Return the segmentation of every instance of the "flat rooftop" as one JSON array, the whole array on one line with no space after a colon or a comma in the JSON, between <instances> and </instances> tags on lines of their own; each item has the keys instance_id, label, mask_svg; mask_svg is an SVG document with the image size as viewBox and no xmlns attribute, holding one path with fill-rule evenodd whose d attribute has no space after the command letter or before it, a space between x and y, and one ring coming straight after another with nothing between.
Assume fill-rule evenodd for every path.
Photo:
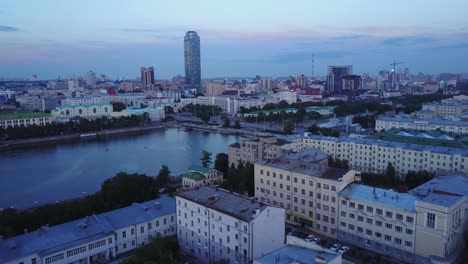
<instances>
[{"instance_id":1,"label":"flat rooftop","mask_svg":"<svg viewBox=\"0 0 468 264\"><path fill-rule=\"evenodd\" d=\"M337 253L321 252L311 249L304 248L290 245L287 245L280 248L262 256L256 259L256 261L263 264L264 263L289 264L293 263L308 264L313 264L317 263L316 258L322 259L325 261L322 263L328 263L342 257Z\"/></svg>"},{"instance_id":2,"label":"flat rooftop","mask_svg":"<svg viewBox=\"0 0 468 264\"><path fill-rule=\"evenodd\" d=\"M192 189L175 195L199 204L247 222L252 221L255 210L258 209L262 211L269 206L252 198L251 198L219 188L203 186L197 189Z\"/></svg>"},{"instance_id":3,"label":"flat rooftop","mask_svg":"<svg viewBox=\"0 0 468 264\"><path fill-rule=\"evenodd\" d=\"M50 114L45 113L41 112L18 112L16 113L0 114L0 120L7 120L22 119L37 118L52 117L52 115Z\"/></svg>"},{"instance_id":4,"label":"flat rooftop","mask_svg":"<svg viewBox=\"0 0 468 264\"><path fill-rule=\"evenodd\" d=\"M399 193L392 190L388 190L384 189L355 183L351 183L344 189L340 193L340 197L347 197L355 200L378 204L386 207L398 209L412 212L416 212L415 207L416 196L406 193Z\"/></svg>"},{"instance_id":5,"label":"flat rooftop","mask_svg":"<svg viewBox=\"0 0 468 264\"><path fill-rule=\"evenodd\" d=\"M444 176L438 176L427 182L413 189L408 192L416 197L418 201L425 202L442 206L447 206L449 207L457 202L461 199L468 196L468 176L460 175L448 175Z\"/></svg>"},{"instance_id":6,"label":"flat rooftop","mask_svg":"<svg viewBox=\"0 0 468 264\"><path fill-rule=\"evenodd\" d=\"M135 203L130 206L118 209L98 215L93 215L80 219L51 227L45 226L36 231L31 232L1 241L0 242L0 263L4 263L21 257L37 253L41 256L44 256L78 246L103 238L114 233L114 231L120 228L140 223L156 217L171 214L175 214L175 199L166 195L157 199L142 203Z\"/></svg>"}]
</instances>

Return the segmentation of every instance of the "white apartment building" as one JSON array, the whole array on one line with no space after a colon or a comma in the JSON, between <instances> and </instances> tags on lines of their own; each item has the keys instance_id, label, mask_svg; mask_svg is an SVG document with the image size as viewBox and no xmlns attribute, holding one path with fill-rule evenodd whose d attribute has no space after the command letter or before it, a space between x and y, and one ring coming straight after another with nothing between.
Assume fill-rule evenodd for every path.
<instances>
[{"instance_id":1,"label":"white apartment building","mask_svg":"<svg viewBox=\"0 0 468 264\"><path fill-rule=\"evenodd\" d=\"M182 188L190 189L207 185L219 184L223 182L223 173L217 170L212 168L208 168L201 166L193 165L189 167L188 172L182 174Z\"/></svg>"},{"instance_id":2,"label":"white apartment building","mask_svg":"<svg viewBox=\"0 0 468 264\"><path fill-rule=\"evenodd\" d=\"M71 118L75 117L79 117L83 118L90 119L98 118L104 116L110 116L113 110L113 106L109 104L92 104L88 105L84 105L64 106L60 106L51 111L52 116L56 118L56 119L68 121Z\"/></svg>"},{"instance_id":3,"label":"white apartment building","mask_svg":"<svg viewBox=\"0 0 468 264\"><path fill-rule=\"evenodd\" d=\"M255 197L262 201L276 205L286 209L286 221L291 224L303 227L324 235L331 237L337 237L338 221L338 192L345 188L349 184L359 177L358 172L352 170L350 171L328 167L328 158L324 153L316 149L308 149L308 150L271 160L256 162L254 170L255 184Z\"/></svg>"},{"instance_id":4,"label":"white apartment building","mask_svg":"<svg viewBox=\"0 0 468 264\"><path fill-rule=\"evenodd\" d=\"M177 224L177 235L181 250L193 255L202 263L226 259L233 263L250 263L255 259L284 245L285 215L284 209L271 206L241 195L213 187L201 187L199 188L183 192L176 195Z\"/></svg>"},{"instance_id":5,"label":"white apartment building","mask_svg":"<svg viewBox=\"0 0 468 264\"><path fill-rule=\"evenodd\" d=\"M452 98L442 100L442 102L431 103L427 103L422 105L422 111L427 111L431 112L433 117L442 117L453 116L458 117L468 113L468 101L467 96L456 96Z\"/></svg>"},{"instance_id":6,"label":"white apartment building","mask_svg":"<svg viewBox=\"0 0 468 264\"><path fill-rule=\"evenodd\" d=\"M25 127L33 125L41 126L52 123L55 119L49 114L38 112L17 112L19 113L7 114L0 114L0 127L6 129L9 127L14 127L25 126Z\"/></svg>"},{"instance_id":7,"label":"white apartment building","mask_svg":"<svg viewBox=\"0 0 468 264\"><path fill-rule=\"evenodd\" d=\"M426 170L432 172L442 173L455 172L468 173L468 150L464 149L458 149L424 145L385 141L373 139L356 138L344 137L340 138L311 135L307 134L298 140L295 145L297 151L307 148L317 148L334 158L338 158L344 160L348 160L349 166L353 169L366 172L384 172L391 161L398 174L404 174L410 171L415 171Z\"/></svg>"},{"instance_id":8,"label":"white apartment building","mask_svg":"<svg viewBox=\"0 0 468 264\"><path fill-rule=\"evenodd\" d=\"M111 103L114 102L120 102L126 105L127 106L134 106L139 107L138 102L139 102L147 98L147 95L144 93L126 93L124 94L118 94L114 96L109 96L109 99Z\"/></svg>"},{"instance_id":9,"label":"white apartment building","mask_svg":"<svg viewBox=\"0 0 468 264\"><path fill-rule=\"evenodd\" d=\"M229 166L233 165L238 166L241 161L244 163L248 162L252 163L256 161L280 157L284 155L287 152L290 142L279 138L275 136L259 136L255 137L242 137L238 143L231 144L228 151L229 161Z\"/></svg>"},{"instance_id":10,"label":"white apartment building","mask_svg":"<svg viewBox=\"0 0 468 264\"><path fill-rule=\"evenodd\" d=\"M0 263L11 264L55 264L76 263L85 264L100 262L106 262L120 254L147 243L156 235L167 236L174 235L176 230L175 213L175 198L164 196L158 199L142 203L135 203L130 206L101 214L89 216L81 219L50 227L46 226L40 228L39 230L4 240L0 240Z\"/></svg>"},{"instance_id":11,"label":"white apartment building","mask_svg":"<svg viewBox=\"0 0 468 264\"><path fill-rule=\"evenodd\" d=\"M468 177L461 175L452 175L450 176L440 176L412 190L408 193L399 193L389 190L352 183L339 193L339 234L338 239L348 243L411 263L457 263L464 248L464 239L468 217Z\"/></svg>"},{"instance_id":12,"label":"white apartment building","mask_svg":"<svg viewBox=\"0 0 468 264\"><path fill-rule=\"evenodd\" d=\"M109 97L105 96L106 97L86 97L70 98L66 98L61 101L61 105L64 106L78 106L82 105L101 104L109 104Z\"/></svg>"},{"instance_id":13,"label":"white apartment building","mask_svg":"<svg viewBox=\"0 0 468 264\"><path fill-rule=\"evenodd\" d=\"M468 122L462 121L456 121L440 119L416 119L398 116L393 117L381 116L376 119L375 131L379 131L393 129L407 129L423 131L441 131L449 133L460 134L468 134Z\"/></svg>"}]
</instances>

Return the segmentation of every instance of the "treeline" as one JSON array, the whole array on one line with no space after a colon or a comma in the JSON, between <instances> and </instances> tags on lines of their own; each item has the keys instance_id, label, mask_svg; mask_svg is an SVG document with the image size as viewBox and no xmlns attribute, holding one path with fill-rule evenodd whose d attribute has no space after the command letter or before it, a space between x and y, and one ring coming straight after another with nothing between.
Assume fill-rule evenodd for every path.
<instances>
[{"instance_id":1,"label":"treeline","mask_svg":"<svg viewBox=\"0 0 468 264\"><path fill-rule=\"evenodd\" d=\"M330 156L328 156L328 166L336 168L347 169L349 169L349 164L348 160L343 159L334 158Z\"/></svg>"},{"instance_id":2,"label":"treeline","mask_svg":"<svg viewBox=\"0 0 468 264\"><path fill-rule=\"evenodd\" d=\"M352 122L354 124L360 124L362 128L368 129L369 128L375 128L376 118L376 116L374 115L359 115L353 117Z\"/></svg>"},{"instance_id":3,"label":"treeline","mask_svg":"<svg viewBox=\"0 0 468 264\"><path fill-rule=\"evenodd\" d=\"M426 171L410 171L406 173L403 178L397 177L395 173L391 173L394 171L392 168L387 167L386 173L361 173L361 179L364 184L378 187L395 189L401 192L406 192L430 180L435 177L435 173L430 172Z\"/></svg>"},{"instance_id":4,"label":"treeline","mask_svg":"<svg viewBox=\"0 0 468 264\"><path fill-rule=\"evenodd\" d=\"M55 122L41 126L36 125L26 126L23 125L14 127L9 127L6 129L0 128L0 140L4 139L9 140L43 137L55 136L79 133L94 132L108 129L112 129L143 126L151 121L147 112L142 115L123 116L116 118L103 117L90 120L82 118L77 121L70 121L63 123L59 123Z\"/></svg>"},{"instance_id":5,"label":"treeline","mask_svg":"<svg viewBox=\"0 0 468 264\"><path fill-rule=\"evenodd\" d=\"M249 162L245 163L241 162L236 168L232 163L228 170L228 174L224 181L221 185L222 188L235 192L243 194L247 193L249 196L253 196L255 194L254 185L254 165Z\"/></svg>"},{"instance_id":6,"label":"treeline","mask_svg":"<svg viewBox=\"0 0 468 264\"><path fill-rule=\"evenodd\" d=\"M395 105L402 105L396 109L399 111L402 111L407 114L409 114L413 112L418 111L422 109L422 104L432 102L439 101L453 96L450 95L434 94L431 94L427 95L415 95L396 98L392 100Z\"/></svg>"},{"instance_id":7,"label":"treeline","mask_svg":"<svg viewBox=\"0 0 468 264\"><path fill-rule=\"evenodd\" d=\"M138 247L131 256L122 261L123 264L130 264L153 263L162 263L169 264L188 263L183 259L183 255L179 253L179 245L176 237L162 237L159 235L152 239L150 243L142 246Z\"/></svg>"},{"instance_id":8,"label":"treeline","mask_svg":"<svg viewBox=\"0 0 468 264\"><path fill-rule=\"evenodd\" d=\"M260 111L280 109L293 108L297 108L297 109L301 108L305 108L313 106L323 106L323 104L319 102L301 102L289 104L287 101L283 100L276 104L274 103L268 103L263 106L264 107L252 107L248 108L240 106L240 112L243 113L248 113ZM328 105L333 105L329 103Z\"/></svg>"},{"instance_id":9,"label":"treeline","mask_svg":"<svg viewBox=\"0 0 468 264\"><path fill-rule=\"evenodd\" d=\"M335 113L337 116L341 116L354 115L358 113L363 113L367 111L371 112L375 112L378 114L384 114L385 112L393 110L393 106L387 104L383 104L376 102L375 102L353 101L355 102L342 102L338 103L335 109Z\"/></svg>"},{"instance_id":10,"label":"treeline","mask_svg":"<svg viewBox=\"0 0 468 264\"><path fill-rule=\"evenodd\" d=\"M164 187L168 184L170 171L167 166L163 166L156 177L151 177L144 174L130 174L121 172L103 182L99 191L94 194L81 198L69 200L54 204L49 204L21 211L11 208L6 209L0 212L0 233L5 237L12 237L23 233L25 228L30 231L34 231L45 225L56 225L71 221L91 215L98 214L128 206L135 202L142 202L158 198L158 190Z\"/></svg>"},{"instance_id":11,"label":"treeline","mask_svg":"<svg viewBox=\"0 0 468 264\"><path fill-rule=\"evenodd\" d=\"M206 105L194 104L187 104L183 109L183 111L189 112L195 116L201 119L203 122L208 123L213 115L219 115L222 111L221 107L210 105L211 106Z\"/></svg>"},{"instance_id":12,"label":"treeline","mask_svg":"<svg viewBox=\"0 0 468 264\"><path fill-rule=\"evenodd\" d=\"M313 125L308 128L308 132L309 132L314 135L320 135L325 136L338 137L340 136L340 132L337 130L330 128L321 128L316 125Z\"/></svg>"},{"instance_id":13,"label":"treeline","mask_svg":"<svg viewBox=\"0 0 468 264\"><path fill-rule=\"evenodd\" d=\"M245 117L246 122L254 123L255 122L273 122L294 121L300 123L304 121L307 118L313 119L312 118L316 119L320 118L320 114L317 112L311 112L307 113L305 108L298 108L296 112L290 112L282 111L278 113L269 112L267 115L263 112L259 112L257 116L249 116Z\"/></svg>"}]
</instances>

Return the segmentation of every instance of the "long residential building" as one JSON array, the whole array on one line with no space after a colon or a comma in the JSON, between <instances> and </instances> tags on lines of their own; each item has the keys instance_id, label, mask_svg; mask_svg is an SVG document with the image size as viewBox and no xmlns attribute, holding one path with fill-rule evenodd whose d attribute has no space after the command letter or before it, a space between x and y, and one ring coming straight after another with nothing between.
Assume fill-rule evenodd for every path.
<instances>
[{"instance_id":1,"label":"long residential building","mask_svg":"<svg viewBox=\"0 0 468 264\"><path fill-rule=\"evenodd\" d=\"M0 127L6 129L9 127L17 127L24 126L26 127L34 125L41 126L52 123L55 119L50 114L39 112L17 112L19 113L5 114L0 114Z\"/></svg>"},{"instance_id":2,"label":"long residential building","mask_svg":"<svg viewBox=\"0 0 468 264\"><path fill-rule=\"evenodd\" d=\"M4 240L0 240L0 263L11 264L36 264L93 263L106 262L119 255L137 247L149 243L156 235L167 236L174 235L176 230L175 199L168 196L163 196L158 199L142 203L134 203L130 206L101 214L93 215L80 219L51 227L43 226L39 230Z\"/></svg>"},{"instance_id":3,"label":"long residential building","mask_svg":"<svg viewBox=\"0 0 468 264\"><path fill-rule=\"evenodd\" d=\"M344 137L340 138L311 135L307 134L295 142L295 147L296 151L308 148L317 148L334 158L347 160L350 168L360 171L367 172L384 172L389 164L387 163L392 163L397 173L401 175L411 171L418 171L425 170L442 174L452 172L468 173L468 150L435 146L413 144L407 143L385 141L376 139Z\"/></svg>"},{"instance_id":4,"label":"long residential building","mask_svg":"<svg viewBox=\"0 0 468 264\"><path fill-rule=\"evenodd\" d=\"M251 198L213 187L202 187L183 192L176 195L177 225L177 235L181 250L195 256L201 264L226 259L233 263L250 263L255 259L284 245L285 233L285 209L271 206Z\"/></svg>"},{"instance_id":5,"label":"long residential building","mask_svg":"<svg viewBox=\"0 0 468 264\"><path fill-rule=\"evenodd\" d=\"M352 170L350 171L328 167L328 160L327 155L317 149L309 149L304 151L279 158L272 159L255 163L254 173L255 181L255 196L264 202L279 206L286 209L286 222L295 225L299 225L324 235L331 237L337 237L338 219L338 192L345 188L349 184L359 177L358 172Z\"/></svg>"},{"instance_id":6,"label":"long residential building","mask_svg":"<svg viewBox=\"0 0 468 264\"><path fill-rule=\"evenodd\" d=\"M405 117L397 116L393 117L381 116L376 119L375 130L378 131L393 129L408 129L422 131L441 131L449 133L460 134L468 134L468 122L462 121L456 121L441 119L416 119Z\"/></svg>"},{"instance_id":7,"label":"long residential building","mask_svg":"<svg viewBox=\"0 0 468 264\"><path fill-rule=\"evenodd\" d=\"M110 116L113 110L113 106L109 104L91 104L87 105L80 105L60 106L56 108L51 112L54 117L58 120L67 121L72 118L77 117L88 119L93 119L98 118L104 116Z\"/></svg>"}]
</instances>

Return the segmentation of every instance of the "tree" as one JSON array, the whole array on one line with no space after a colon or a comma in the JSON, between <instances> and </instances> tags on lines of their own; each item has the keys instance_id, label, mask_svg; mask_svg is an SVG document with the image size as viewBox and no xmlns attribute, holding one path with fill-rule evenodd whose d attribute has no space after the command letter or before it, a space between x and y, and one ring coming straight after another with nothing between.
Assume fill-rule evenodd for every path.
<instances>
[{"instance_id":1,"label":"tree","mask_svg":"<svg viewBox=\"0 0 468 264\"><path fill-rule=\"evenodd\" d=\"M167 165L162 165L161 169L159 171L157 176L156 177L156 183L158 186L159 187L163 187L167 185L169 183L170 179L170 175L171 171L169 169Z\"/></svg>"},{"instance_id":2,"label":"tree","mask_svg":"<svg viewBox=\"0 0 468 264\"><path fill-rule=\"evenodd\" d=\"M390 162L389 161L386 169L386 173L385 174L387 178L387 181L389 181L390 185L394 186L394 185L396 181L396 171L392 163Z\"/></svg>"},{"instance_id":3,"label":"tree","mask_svg":"<svg viewBox=\"0 0 468 264\"><path fill-rule=\"evenodd\" d=\"M125 109L126 109L126 107L124 103L120 102L112 102L113 110L115 112L120 112Z\"/></svg>"},{"instance_id":4,"label":"tree","mask_svg":"<svg viewBox=\"0 0 468 264\"><path fill-rule=\"evenodd\" d=\"M154 263L163 263L172 264L181 263L185 262L180 259L181 254L179 254L179 245L177 239L174 237L163 237L160 235L158 235L154 238L153 238L149 244L138 247L132 255L121 262L127 264Z\"/></svg>"},{"instance_id":5,"label":"tree","mask_svg":"<svg viewBox=\"0 0 468 264\"><path fill-rule=\"evenodd\" d=\"M174 113L174 111L173 107L169 106L165 106L164 109L165 109L165 113L170 114Z\"/></svg>"},{"instance_id":6,"label":"tree","mask_svg":"<svg viewBox=\"0 0 468 264\"><path fill-rule=\"evenodd\" d=\"M234 126L235 129L240 129L241 128L240 123L240 121L238 120L236 120Z\"/></svg>"},{"instance_id":7,"label":"tree","mask_svg":"<svg viewBox=\"0 0 468 264\"><path fill-rule=\"evenodd\" d=\"M290 121L289 121L284 125L283 130L284 134L289 135L287 134L292 134L292 133L294 129L294 124Z\"/></svg>"},{"instance_id":8,"label":"tree","mask_svg":"<svg viewBox=\"0 0 468 264\"><path fill-rule=\"evenodd\" d=\"M212 153L205 150L202 150L202 158L201 156L202 166L205 167L209 167L212 161L211 157Z\"/></svg>"},{"instance_id":9,"label":"tree","mask_svg":"<svg viewBox=\"0 0 468 264\"><path fill-rule=\"evenodd\" d=\"M225 119L224 117L224 122L223 127L230 127L230 119L226 117Z\"/></svg>"},{"instance_id":10,"label":"tree","mask_svg":"<svg viewBox=\"0 0 468 264\"><path fill-rule=\"evenodd\" d=\"M222 172L223 173L225 177L227 177L229 166L229 159L228 154L224 153L218 153L216 156L215 162L214 165L215 169Z\"/></svg>"}]
</instances>

